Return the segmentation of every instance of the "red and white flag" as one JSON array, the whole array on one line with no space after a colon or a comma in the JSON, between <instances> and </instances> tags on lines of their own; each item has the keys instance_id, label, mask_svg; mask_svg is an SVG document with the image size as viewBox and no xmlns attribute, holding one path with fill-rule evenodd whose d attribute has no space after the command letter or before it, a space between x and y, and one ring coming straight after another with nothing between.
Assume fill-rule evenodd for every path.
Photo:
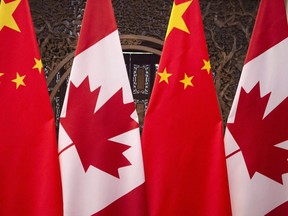
<instances>
[{"instance_id":1,"label":"red and white flag","mask_svg":"<svg viewBox=\"0 0 288 216\"><path fill-rule=\"evenodd\" d=\"M139 129L137 117L121 47L119 36L113 12L111 0L87 0L85 12L79 39L60 120L59 150L64 201L64 215L79 216L101 215L142 216L146 215L144 185L144 174Z\"/></svg>"},{"instance_id":2,"label":"red and white flag","mask_svg":"<svg viewBox=\"0 0 288 216\"><path fill-rule=\"evenodd\" d=\"M259 9L245 62L239 84L228 120L225 138L225 144L231 199L233 215L240 216L287 215L288 211L288 100L288 86L287 82L288 78L287 62L288 44L288 35L287 12L284 0L262 0L260 4Z\"/></svg>"}]
</instances>

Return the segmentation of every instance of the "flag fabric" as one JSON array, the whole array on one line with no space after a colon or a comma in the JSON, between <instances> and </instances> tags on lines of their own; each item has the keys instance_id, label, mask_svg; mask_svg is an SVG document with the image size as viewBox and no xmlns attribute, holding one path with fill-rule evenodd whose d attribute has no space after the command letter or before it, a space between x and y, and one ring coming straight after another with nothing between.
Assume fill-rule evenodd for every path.
<instances>
[{"instance_id":1,"label":"flag fabric","mask_svg":"<svg viewBox=\"0 0 288 216\"><path fill-rule=\"evenodd\" d=\"M168 215L231 215L227 174L225 159L222 121L217 100L205 38L199 4L198 0L176 0L173 4L171 15L167 31L160 63L144 123L142 138L144 165L149 215L153 216Z\"/></svg>"},{"instance_id":2,"label":"flag fabric","mask_svg":"<svg viewBox=\"0 0 288 216\"><path fill-rule=\"evenodd\" d=\"M60 169L57 150L55 122L46 84L44 74L31 17L28 0L13 0L15 1L2 0L0 4L0 108L0 211L0 215L7 215L12 216L16 215L43 216L62 216L62 197L60 173Z\"/></svg>"},{"instance_id":3,"label":"flag fabric","mask_svg":"<svg viewBox=\"0 0 288 216\"><path fill-rule=\"evenodd\" d=\"M287 160L288 156L288 115L287 111L288 107L288 87L287 82L288 78L287 63L288 41L288 34L287 13L284 0L261 0L257 16L250 43L235 98L228 118L225 136L225 147L232 208L233 215L238 216L254 215L252 216L275 215L279 216L287 215L288 209L288 164Z\"/></svg>"},{"instance_id":4,"label":"flag fabric","mask_svg":"<svg viewBox=\"0 0 288 216\"><path fill-rule=\"evenodd\" d=\"M106 215L145 216L147 211L145 202L144 175L138 120L123 56L118 32L112 6L111 0L88 0L86 6L78 43L60 120L59 145L59 150L64 202L64 215L88 216L92 215L99 216Z\"/></svg>"}]
</instances>

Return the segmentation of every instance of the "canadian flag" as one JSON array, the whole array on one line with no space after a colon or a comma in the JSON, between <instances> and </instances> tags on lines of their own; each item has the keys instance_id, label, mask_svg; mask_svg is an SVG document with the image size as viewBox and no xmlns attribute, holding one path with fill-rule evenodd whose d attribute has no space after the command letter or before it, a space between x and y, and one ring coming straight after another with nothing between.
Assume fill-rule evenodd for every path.
<instances>
[{"instance_id":1,"label":"canadian flag","mask_svg":"<svg viewBox=\"0 0 288 216\"><path fill-rule=\"evenodd\" d=\"M262 0L260 5L248 51L239 84L230 114L228 120L225 136L225 145L232 209L233 215L238 216L287 215L288 209L288 100L288 86L287 82L288 78L287 61L288 44L287 3L283 0Z\"/></svg>"},{"instance_id":2,"label":"canadian flag","mask_svg":"<svg viewBox=\"0 0 288 216\"><path fill-rule=\"evenodd\" d=\"M111 0L87 0L86 8L68 87L60 119L59 150L64 201L64 215L79 216L123 215L127 216L146 215L144 185L144 174L139 129L137 117L125 65L116 24L113 12Z\"/></svg>"}]
</instances>

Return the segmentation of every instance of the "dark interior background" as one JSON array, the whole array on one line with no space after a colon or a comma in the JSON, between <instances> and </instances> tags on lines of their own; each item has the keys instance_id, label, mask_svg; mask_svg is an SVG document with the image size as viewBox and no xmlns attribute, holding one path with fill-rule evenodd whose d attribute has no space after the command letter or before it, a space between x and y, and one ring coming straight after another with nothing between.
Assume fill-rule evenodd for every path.
<instances>
[{"instance_id":1,"label":"dark interior background","mask_svg":"<svg viewBox=\"0 0 288 216\"><path fill-rule=\"evenodd\" d=\"M204 25L208 49L215 82L215 86L218 96L224 122L225 123L230 110L241 73L259 4L259 0L200 0L200 3ZM85 6L85 0L29 0L35 28L43 63L45 67L46 76L69 54L75 50ZM112 0L113 4L117 23L120 34L130 34L147 36L163 40L165 35L173 0ZM130 73L130 82L133 82L133 77L129 68L130 64L140 65L139 76L145 74L142 69L147 65L152 65L148 72L153 79L146 79L148 87L152 85L154 74L157 69L157 57L148 57L145 55L128 53L125 57L128 73ZM65 89L65 85L62 90L53 101L55 114L58 118L61 110L61 101L64 97ZM146 100L142 107L145 113L145 107L148 103L150 91L149 90L147 97L134 93L135 100ZM50 92L53 88L53 83L49 87ZM143 84L136 84L143 87ZM144 112L141 117L144 118Z\"/></svg>"}]
</instances>

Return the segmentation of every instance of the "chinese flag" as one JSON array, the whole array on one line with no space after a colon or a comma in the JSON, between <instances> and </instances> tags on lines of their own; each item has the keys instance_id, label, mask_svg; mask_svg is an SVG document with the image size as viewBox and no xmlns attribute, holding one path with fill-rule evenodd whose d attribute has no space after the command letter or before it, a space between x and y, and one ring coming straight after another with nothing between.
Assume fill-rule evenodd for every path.
<instances>
[{"instance_id":1,"label":"chinese flag","mask_svg":"<svg viewBox=\"0 0 288 216\"><path fill-rule=\"evenodd\" d=\"M86 7L79 39L73 64L68 88L66 94L60 121L59 149L64 200L64 214L74 216L86 216L90 215L99 216L145 216L147 211L145 202L144 177L142 154L137 116L123 56L118 32L113 12L111 0L87 0Z\"/></svg>"},{"instance_id":2,"label":"chinese flag","mask_svg":"<svg viewBox=\"0 0 288 216\"><path fill-rule=\"evenodd\" d=\"M197 215L218 216L231 215L224 150L222 123L214 87L210 63L207 50L199 4L198 0L188 1L176 0L173 5L162 55L150 102L144 122L143 137L143 151L149 214L153 216Z\"/></svg>"},{"instance_id":3,"label":"chinese flag","mask_svg":"<svg viewBox=\"0 0 288 216\"><path fill-rule=\"evenodd\" d=\"M28 4L28 0L16 0L14 1L2 0L0 6L0 111L0 215L7 216L25 215L34 216L47 216L62 215L62 198L61 183L54 122L54 118L45 80L43 68L41 61Z\"/></svg>"},{"instance_id":4,"label":"chinese flag","mask_svg":"<svg viewBox=\"0 0 288 216\"><path fill-rule=\"evenodd\" d=\"M261 0L252 36L236 94L228 120L225 136L225 147L227 158L227 164L233 215L238 216L249 215L286 216L288 212L288 147L287 143L288 137L288 87L287 83L288 77L287 63L288 41L288 34L287 13L284 0Z\"/></svg>"}]
</instances>

